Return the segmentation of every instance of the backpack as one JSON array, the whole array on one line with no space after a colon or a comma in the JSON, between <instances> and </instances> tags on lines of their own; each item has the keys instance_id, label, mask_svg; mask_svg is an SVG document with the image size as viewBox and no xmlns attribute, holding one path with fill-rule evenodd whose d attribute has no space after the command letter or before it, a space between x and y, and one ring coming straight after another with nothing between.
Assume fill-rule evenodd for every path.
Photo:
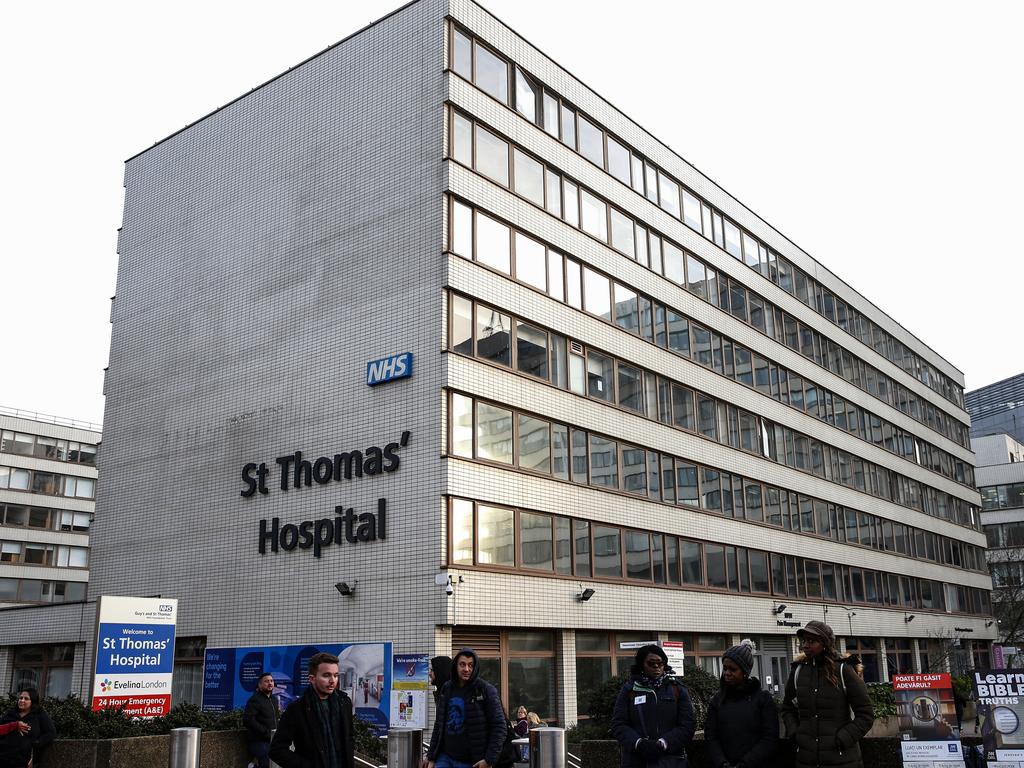
<instances>
[{"instance_id":1,"label":"backpack","mask_svg":"<svg viewBox=\"0 0 1024 768\"><path fill-rule=\"evenodd\" d=\"M499 753L493 768L512 768L516 761L517 757L517 753L513 741L516 737L503 705L501 707L503 719L506 726L506 732L505 739ZM476 687L476 693L479 698L485 696L485 687L477 680ZM488 726L493 725L488 719ZM486 707L484 707L485 716L487 712ZM445 685L451 686L450 682Z\"/></svg>"}]
</instances>

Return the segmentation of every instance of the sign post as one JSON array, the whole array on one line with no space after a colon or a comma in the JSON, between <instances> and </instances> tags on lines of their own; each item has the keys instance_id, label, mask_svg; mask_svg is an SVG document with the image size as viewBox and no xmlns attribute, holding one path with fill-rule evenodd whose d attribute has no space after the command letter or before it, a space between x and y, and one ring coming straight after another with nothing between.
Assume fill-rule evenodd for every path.
<instances>
[{"instance_id":1,"label":"sign post","mask_svg":"<svg viewBox=\"0 0 1024 768\"><path fill-rule=\"evenodd\" d=\"M894 675L893 680L901 742L901 752L904 766L918 768L963 768L964 760L950 674L946 673Z\"/></svg>"},{"instance_id":2,"label":"sign post","mask_svg":"<svg viewBox=\"0 0 1024 768\"><path fill-rule=\"evenodd\" d=\"M97 613L96 654L92 699L92 709L118 708L131 717L146 718L166 715L170 711L177 607L177 599L100 596Z\"/></svg>"}]
</instances>

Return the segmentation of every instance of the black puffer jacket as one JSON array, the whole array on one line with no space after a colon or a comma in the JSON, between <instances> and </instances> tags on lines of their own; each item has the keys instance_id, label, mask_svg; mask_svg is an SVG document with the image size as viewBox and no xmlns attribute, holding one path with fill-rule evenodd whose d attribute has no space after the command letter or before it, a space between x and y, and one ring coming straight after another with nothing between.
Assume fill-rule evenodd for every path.
<instances>
[{"instance_id":1,"label":"black puffer jacket","mask_svg":"<svg viewBox=\"0 0 1024 768\"><path fill-rule=\"evenodd\" d=\"M448 718L449 703L454 685L459 679L457 671L458 656L472 656L474 663L472 675L465 685L472 690L466 702L464 726L473 757L470 763L474 764L482 759L494 766L505 742L507 731L507 722L500 698L494 686L479 679L480 669L479 660L474 652L463 648L452 661L450 679L442 687L427 757L429 761L435 761L444 750L444 739Z\"/></svg>"},{"instance_id":2,"label":"black puffer jacket","mask_svg":"<svg viewBox=\"0 0 1024 768\"><path fill-rule=\"evenodd\" d=\"M749 677L741 688L723 687L710 701L705 726L705 740L709 763L714 768L718 768L725 763L736 765L742 763L745 768L763 768L774 764L779 738L779 721L778 712L771 694L761 689L760 682L756 677Z\"/></svg>"},{"instance_id":3,"label":"black puffer jacket","mask_svg":"<svg viewBox=\"0 0 1024 768\"><path fill-rule=\"evenodd\" d=\"M801 655L794 661L786 687L782 710L787 736L795 738L797 750L796 761L797 768L817 768L821 766L840 766L844 768L860 768L862 764L859 742L871 727L873 720L873 711L865 683L858 673L857 665L848 658L835 660L837 674L842 670L842 678L838 687L828 681L821 659L808 659Z\"/></svg>"},{"instance_id":4,"label":"black puffer jacket","mask_svg":"<svg viewBox=\"0 0 1024 768\"><path fill-rule=\"evenodd\" d=\"M245 707L243 715L243 724L246 729L248 742L269 742L271 738L271 732L277 728L280 715L278 702L276 698L265 694L258 690L250 697Z\"/></svg>"},{"instance_id":5,"label":"black puffer jacket","mask_svg":"<svg viewBox=\"0 0 1024 768\"><path fill-rule=\"evenodd\" d=\"M4 768L22 768L27 765L35 753L36 758L55 739L56 733L51 719L45 710L38 707L29 711L25 717L20 719L16 709L11 709L0 718L0 723L10 723L23 718L30 725L31 729L26 735L16 731L0 737L0 765Z\"/></svg>"},{"instance_id":6,"label":"black puffer jacket","mask_svg":"<svg viewBox=\"0 0 1024 768\"><path fill-rule=\"evenodd\" d=\"M669 765L672 761L665 759L647 759L637 751L635 745L640 738L655 741L663 738L667 746L663 756L683 756L693 736L695 725L693 706L686 687L674 679L667 679L655 690L643 685L639 678L634 677L621 688L615 703L611 722L613 735L620 744L621 752L621 767L626 768L642 768L655 765Z\"/></svg>"}]
</instances>

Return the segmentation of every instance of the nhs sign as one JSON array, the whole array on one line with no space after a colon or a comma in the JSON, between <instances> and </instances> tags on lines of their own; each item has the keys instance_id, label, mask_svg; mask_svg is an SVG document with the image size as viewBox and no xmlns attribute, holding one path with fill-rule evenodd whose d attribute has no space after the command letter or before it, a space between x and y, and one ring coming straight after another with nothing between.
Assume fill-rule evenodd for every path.
<instances>
[{"instance_id":1,"label":"nhs sign","mask_svg":"<svg viewBox=\"0 0 1024 768\"><path fill-rule=\"evenodd\" d=\"M369 387L394 380L411 376L413 367L413 356L411 352L400 354L368 362L366 383Z\"/></svg>"}]
</instances>

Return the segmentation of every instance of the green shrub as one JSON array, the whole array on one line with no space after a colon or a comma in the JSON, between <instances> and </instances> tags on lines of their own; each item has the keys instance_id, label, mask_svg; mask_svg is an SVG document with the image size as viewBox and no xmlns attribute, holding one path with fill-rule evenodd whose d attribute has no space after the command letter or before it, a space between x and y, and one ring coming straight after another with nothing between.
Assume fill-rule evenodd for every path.
<instances>
[{"instance_id":1,"label":"green shrub","mask_svg":"<svg viewBox=\"0 0 1024 768\"><path fill-rule=\"evenodd\" d=\"M376 734L375 730L364 721L358 717L354 719L355 747L356 752L365 757L380 763L386 759L386 749L384 744Z\"/></svg>"},{"instance_id":2,"label":"green shrub","mask_svg":"<svg viewBox=\"0 0 1024 768\"><path fill-rule=\"evenodd\" d=\"M895 715L897 711L892 683L869 683L867 686L869 697L871 701L875 719L886 719Z\"/></svg>"},{"instance_id":3,"label":"green shrub","mask_svg":"<svg viewBox=\"0 0 1024 768\"><path fill-rule=\"evenodd\" d=\"M605 740L612 738L608 724L604 723L597 723L589 721L585 721L571 726L566 730L566 740L568 744L579 745L582 741Z\"/></svg>"},{"instance_id":4,"label":"green shrub","mask_svg":"<svg viewBox=\"0 0 1024 768\"><path fill-rule=\"evenodd\" d=\"M694 706L697 728L703 728L710 700L720 688L720 682L715 676L698 667L688 667L682 676L677 676L678 680L687 688ZM608 680L600 686L594 689L586 708L593 725L609 728L616 698L621 688L629 677L626 673ZM585 738L601 738L589 735Z\"/></svg>"}]
</instances>

